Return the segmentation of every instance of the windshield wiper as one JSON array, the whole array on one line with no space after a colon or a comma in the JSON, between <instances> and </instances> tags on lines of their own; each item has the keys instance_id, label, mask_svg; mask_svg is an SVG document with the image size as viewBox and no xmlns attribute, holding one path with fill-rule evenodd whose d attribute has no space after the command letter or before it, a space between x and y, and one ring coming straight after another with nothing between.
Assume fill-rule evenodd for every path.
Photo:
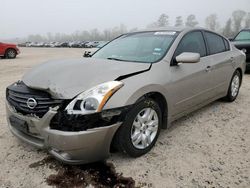
<instances>
[{"instance_id":1,"label":"windshield wiper","mask_svg":"<svg viewBox=\"0 0 250 188\"><path fill-rule=\"evenodd\" d=\"M110 57L106 59L111 60L122 61L126 61L127 63L127 60L125 60L117 58Z\"/></svg>"}]
</instances>

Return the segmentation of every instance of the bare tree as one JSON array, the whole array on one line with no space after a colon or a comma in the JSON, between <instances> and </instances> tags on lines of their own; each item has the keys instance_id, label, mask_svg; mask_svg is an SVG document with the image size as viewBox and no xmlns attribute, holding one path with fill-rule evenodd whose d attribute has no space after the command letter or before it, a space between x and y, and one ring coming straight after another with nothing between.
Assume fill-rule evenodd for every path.
<instances>
[{"instance_id":1,"label":"bare tree","mask_svg":"<svg viewBox=\"0 0 250 188\"><path fill-rule=\"evenodd\" d=\"M248 12L248 13L245 20L245 26L246 28L250 28L250 12Z\"/></svg>"},{"instance_id":2,"label":"bare tree","mask_svg":"<svg viewBox=\"0 0 250 188\"><path fill-rule=\"evenodd\" d=\"M198 21L196 20L196 16L192 14L188 16L185 24L187 27L194 27L198 25Z\"/></svg>"},{"instance_id":3,"label":"bare tree","mask_svg":"<svg viewBox=\"0 0 250 188\"><path fill-rule=\"evenodd\" d=\"M133 32L139 31L138 30L138 28L136 27L134 28L133 28L128 31Z\"/></svg>"},{"instance_id":4,"label":"bare tree","mask_svg":"<svg viewBox=\"0 0 250 188\"><path fill-rule=\"evenodd\" d=\"M222 34L227 37L229 37L227 38L233 37L234 33L232 30L232 19L231 18L229 19L228 20L226 23L225 27L223 29Z\"/></svg>"},{"instance_id":5,"label":"bare tree","mask_svg":"<svg viewBox=\"0 0 250 188\"><path fill-rule=\"evenodd\" d=\"M47 35L47 41L52 41L53 37L53 34L50 32L48 32Z\"/></svg>"},{"instance_id":6,"label":"bare tree","mask_svg":"<svg viewBox=\"0 0 250 188\"><path fill-rule=\"evenodd\" d=\"M112 36L111 30L110 32L110 29L105 29L103 32L103 34L104 40L108 40L108 41L112 39L111 35Z\"/></svg>"},{"instance_id":7,"label":"bare tree","mask_svg":"<svg viewBox=\"0 0 250 188\"><path fill-rule=\"evenodd\" d=\"M70 34L58 33L52 33L48 32L46 36L36 35L29 35L25 40L34 42L57 41L84 41L105 40L109 40L113 39L126 32L131 31L137 31L137 27L130 30L128 30L126 26L122 24L112 28L106 29L102 31L95 29L88 31L76 31ZM227 37L231 37L235 35L243 26L249 28L250 28L250 12L248 13L242 10L237 10L232 13L232 18L228 19L224 27L219 30L220 25L218 21L218 18L216 14L212 14L207 17L205 21L206 27L212 30L218 31ZM185 24L182 16L177 16L175 20L175 26L178 27L185 25L189 27L194 27L198 25L198 22L195 15L191 14L186 18ZM149 25L150 28L155 27L164 27L169 25L169 16L165 14L161 14L157 20Z\"/></svg>"},{"instance_id":8,"label":"bare tree","mask_svg":"<svg viewBox=\"0 0 250 188\"><path fill-rule=\"evenodd\" d=\"M91 35L90 39L93 40L100 40L101 38L101 36L99 30L96 28L90 31Z\"/></svg>"},{"instance_id":9,"label":"bare tree","mask_svg":"<svg viewBox=\"0 0 250 188\"><path fill-rule=\"evenodd\" d=\"M208 16L205 21L206 28L207 28L214 31L219 30L219 21L218 23L217 19L218 21L217 16L216 14L212 14Z\"/></svg>"},{"instance_id":10,"label":"bare tree","mask_svg":"<svg viewBox=\"0 0 250 188\"><path fill-rule=\"evenodd\" d=\"M165 14L161 14L156 22L150 23L152 24L147 25L147 28L152 28L161 27L165 27L169 25L169 16Z\"/></svg>"},{"instance_id":11,"label":"bare tree","mask_svg":"<svg viewBox=\"0 0 250 188\"><path fill-rule=\"evenodd\" d=\"M34 35L29 35L28 37L28 41L33 42L43 42L44 41L44 37L38 34Z\"/></svg>"},{"instance_id":12,"label":"bare tree","mask_svg":"<svg viewBox=\"0 0 250 188\"><path fill-rule=\"evenodd\" d=\"M161 14L157 22L157 26L160 27L165 27L169 25L169 19L168 21L169 17L169 16L165 14Z\"/></svg>"},{"instance_id":13,"label":"bare tree","mask_svg":"<svg viewBox=\"0 0 250 188\"><path fill-rule=\"evenodd\" d=\"M182 16L177 16L176 18L175 27L179 27L183 26L183 21Z\"/></svg>"},{"instance_id":14,"label":"bare tree","mask_svg":"<svg viewBox=\"0 0 250 188\"><path fill-rule=\"evenodd\" d=\"M234 23L234 32L236 33L240 31L242 27L242 23L246 14L246 12L242 10L236 10L238 11L234 11L232 14L232 16Z\"/></svg>"}]
</instances>

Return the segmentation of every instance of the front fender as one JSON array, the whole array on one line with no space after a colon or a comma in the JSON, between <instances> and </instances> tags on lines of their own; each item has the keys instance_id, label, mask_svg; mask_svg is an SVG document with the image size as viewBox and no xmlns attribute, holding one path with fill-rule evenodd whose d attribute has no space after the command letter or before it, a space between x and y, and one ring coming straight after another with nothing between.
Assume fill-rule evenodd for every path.
<instances>
[{"instance_id":1,"label":"front fender","mask_svg":"<svg viewBox=\"0 0 250 188\"><path fill-rule=\"evenodd\" d=\"M161 94L165 98L166 102L168 97L167 95L167 92L163 86L156 84L152 84L139 87L135 87L129 86L125 84L124 87L117 91L109 100L106 104L104 108L105 109L110 109L117 108L134 104L137 101L143 96L149 93L156 92Z\"/></svg>"}]
</instances>

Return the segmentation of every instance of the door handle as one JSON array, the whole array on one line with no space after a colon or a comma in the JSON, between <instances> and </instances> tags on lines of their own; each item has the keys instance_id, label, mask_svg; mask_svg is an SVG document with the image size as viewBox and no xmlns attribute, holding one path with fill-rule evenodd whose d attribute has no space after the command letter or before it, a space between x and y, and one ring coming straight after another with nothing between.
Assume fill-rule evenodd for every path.
<instances>
[{"instance_id":1,"label":"door handle","mask_svg":"<svg viewBox=\"0 0 250 188\"><path fill-rule=\"evenodd\" d=\"M234 61L234 57L231 57L230 60L231 61L233 62Z\"/></svg>"},{"instance_id":2,"label":"door handle","mask_svg":"<svg viewBox=\"0 0 250 188\"><path fill-rule=\"evenodd\" d=\"M211 66L207 66L205 70L206 72L210 72L212 69L212 67Z\"/></svg>"}]
</instances>

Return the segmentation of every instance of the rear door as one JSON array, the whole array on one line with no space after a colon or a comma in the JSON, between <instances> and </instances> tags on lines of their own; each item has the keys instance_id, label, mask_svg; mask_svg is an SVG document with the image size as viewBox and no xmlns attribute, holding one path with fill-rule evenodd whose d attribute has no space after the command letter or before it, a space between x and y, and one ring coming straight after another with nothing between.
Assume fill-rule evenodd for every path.
<instances>
[{"instance_id":1,"label":"rear door","mask_svg":"<svg viewBox=\"0 0 250 188\"><path fill-rule=\"evenodd\" d=\"M210 64L210 60L207 56L207 51L204 37L201 31L193 31L188 33L183 37L178 46L174 54L173 59L177 56L184 52L190 52L199 53L201 57L200 62L192 64L181 64L177 66L172 66L170 70L171 70L171 85L167 86L168 92L171 92L171 96L173 101L170 101L174 104L173 109L173 113L172 115L176 116L181 115L186 111L190 110L196 106L211 98L212 94L211 93L211 88L212 86L210 81L211 79L210 69L211 65Z\"/></svg>"},{"instance_id":2,"label":"rear door","mask_svg":"<svg viewBox=\"0 0 250 188\"><path fill-rule=\"evenodd\" d=\"M235 68L233 68L236 63L234 56L231 50L230 51L230 46L227 40L221 36L211 32L205 31L204 33L206 41L208 48L208 53L211 63L211 70L210 70L213 94L214 97L224 94L227 91L229 82L230 82L234 69Z\"/></svg>"}]
</instances>

